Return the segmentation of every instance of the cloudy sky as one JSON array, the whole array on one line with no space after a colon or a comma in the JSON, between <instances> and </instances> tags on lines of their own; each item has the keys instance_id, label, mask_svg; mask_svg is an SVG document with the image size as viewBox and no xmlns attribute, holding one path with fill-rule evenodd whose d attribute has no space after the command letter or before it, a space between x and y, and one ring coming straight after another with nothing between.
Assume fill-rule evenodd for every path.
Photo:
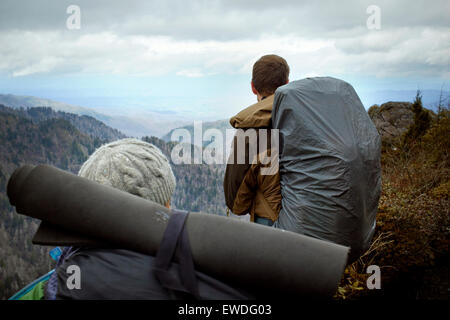
<instances>
[{"instance_id":1,"label":"cloudy sky","mask_svg":"<svg viewBox=\"0 0 450 320\"><path fill-rule=\"evenodd\" d=\"M371 94L384 90L449 89L450 80L450 0L418 1L300 1L266 0L228 1L86 1L0 0L0 93L32 95L115 112L146 110L161 112L174 112L185 117L205 119L227 118L255 100L250 90L251 67L262 54L274 53L283 56L291 66L291 80L312 76L332 76L341 78L353 84L365 104L371 103ZM81 13L80 29L67 29L67 19L72 15L66 11L70 5L78 5ZM366 22L374 11L367 12L369 5L376 5L380 10L380 29L369 29Z\"/></svg>"}]
</instances>

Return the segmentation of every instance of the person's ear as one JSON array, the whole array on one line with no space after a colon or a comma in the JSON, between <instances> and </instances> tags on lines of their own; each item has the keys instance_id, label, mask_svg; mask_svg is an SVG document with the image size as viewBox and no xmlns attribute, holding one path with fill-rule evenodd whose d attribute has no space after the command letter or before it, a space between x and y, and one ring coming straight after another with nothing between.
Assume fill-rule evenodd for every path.
<instances>
[{"instance_id":1,"label":"person's ear","mask_svg":"<svg viewBox=\"0 0 450 320\"><path fill-rule=\"evenodd\" d=\"M252 92L256 95L258 95L259 94L255 87L254 86L253 82L251 82L251 86Z\"/></svg>"},{"instance_id":2,"label":"person's ear","mask_svg":"<svg viewBox=\"0 0 450 320\"><path fill-rule=\"evenodd\" d=\"M288 78L285 84L288 84L289 83L289 79Z\"/></svg>"}]
</instances>

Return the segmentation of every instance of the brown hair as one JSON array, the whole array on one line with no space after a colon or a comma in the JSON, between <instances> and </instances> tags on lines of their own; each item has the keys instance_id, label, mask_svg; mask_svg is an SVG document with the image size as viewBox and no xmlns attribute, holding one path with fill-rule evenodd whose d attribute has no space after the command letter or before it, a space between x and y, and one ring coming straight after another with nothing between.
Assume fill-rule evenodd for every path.
<instances>
[{"instance_id":1,"label":"brown hair","mask_svg":"<svg viewBox=\"0 0 450 320\"><path fill-rule=\"evenodd\" d=\"M283 85L287 83L289 75L290 70L286 60L279 56L273 54L262 56L253 66L252 81L255 88L261 95L269 95L273 94L278 87Z\"/></svg>"}]
</instances>

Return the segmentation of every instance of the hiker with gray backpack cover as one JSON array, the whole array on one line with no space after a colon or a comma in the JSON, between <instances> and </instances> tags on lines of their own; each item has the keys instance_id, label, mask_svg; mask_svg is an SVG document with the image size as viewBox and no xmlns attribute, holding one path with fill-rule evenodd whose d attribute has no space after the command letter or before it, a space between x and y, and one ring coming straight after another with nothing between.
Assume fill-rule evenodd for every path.
<instances>
[{"instance_id":1,"label":"hiker with gray backpack cover","mask_svg":"<svg viewBox=\"0 0 450 320\"><path fill-rule=\"evenodd\" d=\"M375 230L377 209L381 190L381 143L380 136L352 86L344 81L329 77L318 77L289 82L289 67L284 59L275 55L267 55L260 58L253 67L252 88L259 102L246 108L230 119L231 125L238 130L234 140L224 179L224 190L227 207L234 213L240 215L251 214L251 221L327 241L351 247L349 262L354 261L369 248ZM269 174L261 174L267 165L250 154L250 141L245 141L244 150L239 150L239 139L250 130L256 130L257 141L252 143L260 148L260 138L262 130L278 130L278 139L268 143L267 151L273 155L277 152L278 169ZM245 152L245 163L237 163L238 152ZM258 156L266 150L258 150Z\"/></svg>"}]
</instances>

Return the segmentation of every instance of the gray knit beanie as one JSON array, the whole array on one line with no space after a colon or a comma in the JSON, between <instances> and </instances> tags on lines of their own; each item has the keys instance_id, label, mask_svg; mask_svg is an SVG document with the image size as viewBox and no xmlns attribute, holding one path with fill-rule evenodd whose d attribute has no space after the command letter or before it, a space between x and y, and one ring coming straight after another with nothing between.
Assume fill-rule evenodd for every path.
<instances>
[{"instance_id":1,"label":"gray knit beanie","mask_svg":"<svg viewBox=\"0 0 450 320\"><path fill-rule=\"evenodd\" d=\"M164 205L170 200L176 185L176 181L168 160L156 146L134 138L126 138L102 146L95 151L82 166L78 175L105 185L113 187L155 202Z\"/></svg>"}]
</instances>

